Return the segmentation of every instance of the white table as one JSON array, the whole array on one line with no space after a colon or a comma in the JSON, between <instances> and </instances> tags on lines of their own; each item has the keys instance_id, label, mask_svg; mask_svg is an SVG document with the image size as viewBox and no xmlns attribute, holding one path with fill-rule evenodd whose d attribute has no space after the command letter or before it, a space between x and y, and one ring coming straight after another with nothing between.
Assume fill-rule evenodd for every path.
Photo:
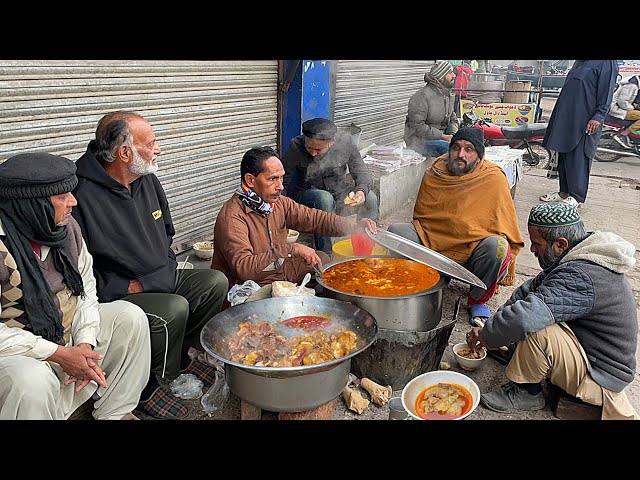
<instances>
[{"instance_id":1,"label":"white table","mask_svg":"<svg viewBox=\"0 0 640 480\"><path fill-rule=\"evenodd\" d=\"M515 194L515 185L522 179L523 173L522 161L523 155L527 152L524 150L511 148L507 146L496 146L492 147L485 147L485 157L490 161L500 166L505 173L512 193L512 198Z\"/></svg>"}]
</instances>

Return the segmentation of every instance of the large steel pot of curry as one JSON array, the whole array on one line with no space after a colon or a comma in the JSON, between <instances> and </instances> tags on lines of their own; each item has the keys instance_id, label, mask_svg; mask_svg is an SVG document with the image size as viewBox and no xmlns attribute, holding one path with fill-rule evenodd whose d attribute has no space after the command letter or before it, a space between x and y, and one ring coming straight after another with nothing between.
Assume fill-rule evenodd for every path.
<instances>
[{"instance_id":1,"label":"large steel pot of curry","mask_svg":"<svg viewBox=\"0 0 640 480\"><path fill-rule=\"evenodd\" d=\"M210 354L223 362L225 366L225 379L231 391L240 399L265 410L275 412L300 412L319 407L338 397L348 382L352 357L372 345L376 338L378 330L375 318L370 313L351 303L329 298L295 296L291 297L276 297L245 303L228 308L210 319L201 331L200 337L203 348ZM288 356L268 355L274 352L282 353L292 343L296 345L296 353ZM337 341L346 336L354 342L343 350L335 348L343 346ZM305 343L317 342L312 349L300 354L304 350L297 347ZM328 358L327 349L340 357ZM292 366L264 366L290 363L299 364ZM319 341L326 338L326 346Z\"/></svg>"},{"instance_id":2,"label":"large steel pot of curry","mask_svg":"<svg viewBox=\"0 0 640 480\"><path fill-rule=\"evenodd\" d=\"M336 299L349 302L362 308L375 316L378 328L406 331L426 332L436 327L440 321L442 312L443 290L450 282L450 278L428 266L410 259L375 256L367 256L335 261L323 266L321 277L316 274L316 281L332 294Z\"/></svg>"}]
</instances>

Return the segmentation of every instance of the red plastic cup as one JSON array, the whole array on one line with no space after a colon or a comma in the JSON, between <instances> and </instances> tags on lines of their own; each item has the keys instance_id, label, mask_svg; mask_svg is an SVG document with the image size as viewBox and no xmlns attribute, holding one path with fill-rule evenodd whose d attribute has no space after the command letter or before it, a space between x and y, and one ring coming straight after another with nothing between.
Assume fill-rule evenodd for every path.
<instances>
[{"instance_id":1,"label":"red plastic cup","mask_svg":"<svg viewBox=\"0 0 640 480\"><path fill-rule=\"evenodd\" d=\"M372 252L375 245L375 242L369 238L366 234L351 234L351 243L353 251L356 256L369 256Z\"/></svg>"}]
</instances>

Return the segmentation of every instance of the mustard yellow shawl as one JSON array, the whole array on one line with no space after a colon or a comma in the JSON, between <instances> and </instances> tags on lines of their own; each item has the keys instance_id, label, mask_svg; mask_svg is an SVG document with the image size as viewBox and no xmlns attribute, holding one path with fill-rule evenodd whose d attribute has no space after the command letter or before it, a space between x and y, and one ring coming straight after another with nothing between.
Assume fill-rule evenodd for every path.
<instances>
[{"instance_id":1,"label":"mustard yellow shawl","mask_svg":"<svg viewBox=\"0 0 640 480\"><path fill-rule=\"evenodd\" d=\"M480 241L490 236L499 235L505 237L511 246L512 263L524 244L519 228L517 216L506 176L500 167L484 158L480 160L472 172L459 176L451 175L446 164L448 153L436 158L433 164L424 174L413 211L413 223L424 245L461 264L467 260Z\"/></svg>"}]
</instances>

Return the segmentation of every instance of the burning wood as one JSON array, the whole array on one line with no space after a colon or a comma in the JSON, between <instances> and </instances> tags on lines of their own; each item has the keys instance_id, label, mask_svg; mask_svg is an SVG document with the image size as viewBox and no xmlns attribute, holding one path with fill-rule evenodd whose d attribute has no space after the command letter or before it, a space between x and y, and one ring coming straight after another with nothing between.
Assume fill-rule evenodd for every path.
<instances>
[{"instance_id":1,"label":"burning wood","mask_svg":"<svg viewBox=\"0 0 640 480\"><path fill-rule=\"evenodd\" d=\"M346 385L342 391L342 395L348 408L360 414L367 408L370 402L362 396L362 394L357 390Z\"/></svg>"},{"instance_id":2,"label":"burning wood","mask_svg":"<svg viewBox=\"0 0 640 480\"><path fill-rule=\"evenodd\" d=\"M380 406L386 404L389 400L392 394L392 386L387 386L385 387L376 383L371 380L367 378L363 378L360 384L371 396L371 400L375 405Z\"/></svg>"}]
</instances>

